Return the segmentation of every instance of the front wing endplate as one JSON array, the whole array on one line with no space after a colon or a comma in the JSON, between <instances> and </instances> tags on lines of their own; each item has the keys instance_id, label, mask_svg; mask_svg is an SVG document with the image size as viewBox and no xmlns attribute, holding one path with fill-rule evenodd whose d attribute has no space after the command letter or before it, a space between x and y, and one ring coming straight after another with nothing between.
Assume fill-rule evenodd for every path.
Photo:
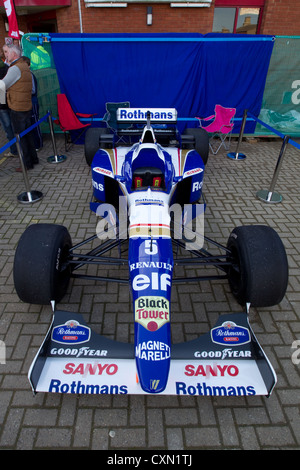
<instances>
[{"instance_id":1,"label":"front wing endplate","mask_svg":"<svg viewBox=\"0 0 300 470\"><path fill-rule=\"evenodd\" d=\"M136 367L134 345L115 341L95 333L85 322L81 314L63 311L56 311L53 316L52 324L31 366L28 376L34 393L41 392L84 394L150 394L143 391L138 381ZM207 333L192 341L171 345L171 363L167 387L159 394L172 395L217 396L270 395L276 383L276 375L268 359L256 339L248 321L248 315L244 313L220 315L215 327ZM159 385L158 381L154 374L150 387L154 393ZM158 347L153 340L153 348Z\"/></svg>"}]
</instances>

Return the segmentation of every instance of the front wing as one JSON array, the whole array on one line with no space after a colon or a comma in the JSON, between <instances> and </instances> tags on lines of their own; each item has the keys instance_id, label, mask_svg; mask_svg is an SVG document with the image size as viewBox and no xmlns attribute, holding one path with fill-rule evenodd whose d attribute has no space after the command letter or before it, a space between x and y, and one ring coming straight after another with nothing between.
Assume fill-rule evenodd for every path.
<instances>
[{"instance_id":1,"label":"front wing","mask_svg":"<svg viewBox=\"0 0 300 470\"><path fill-rule=\"evenodd\" d=\"M137 378L134 345L115 341L95 333L89 328L80 314L63 311L56 311L53 316L52 324L31 366L28 377L34 392L45 392L83 394L150 394L143 391ZM276 383L276 375L264 352L255 337L248 321L248 315L245 313L220 315L215 327L207 333L192 341L172 345L170 370L167 386L160 394L169 395L219 396L270 395ZM153 354L157 361L157 367L166 352L153 342ZM153 394L159 385L157 378L153 375L152 384Z\"/></svg>"}]
</instances>

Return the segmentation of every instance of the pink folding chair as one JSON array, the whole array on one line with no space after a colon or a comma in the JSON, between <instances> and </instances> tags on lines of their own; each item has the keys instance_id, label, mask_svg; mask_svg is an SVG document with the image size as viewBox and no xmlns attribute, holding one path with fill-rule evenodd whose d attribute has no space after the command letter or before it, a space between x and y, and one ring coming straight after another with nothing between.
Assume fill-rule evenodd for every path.
<instances>
[{"instance_id":1,"label":"pink folding chair","mask_svg":"<svg viewBox=\"0 0 300 470\"><path fill-rule=\"evenodd\" d=\"M213 154L217 154L222 145L227 151L229 148L232 130L234 125L234 117L236 112L236 108L226 108L218 104L215 107L215 114L205 118L201 118L197 117L199 121L200 127L206 130L210 135L209 142L209 146ZM203 121L213 121L205 127L202 124Z\"/></svg>"}]
</instances>

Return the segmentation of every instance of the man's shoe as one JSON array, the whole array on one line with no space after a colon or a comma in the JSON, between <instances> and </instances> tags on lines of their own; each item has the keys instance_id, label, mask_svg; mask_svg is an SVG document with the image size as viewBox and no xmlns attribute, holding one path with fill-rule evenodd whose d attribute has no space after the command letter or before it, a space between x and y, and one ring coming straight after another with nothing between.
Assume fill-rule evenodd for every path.
<instances>
[{"instance_id":1,"label":"man's shoe","mask_svg":"<svg viewBox=\"0 0 300 470\"><path fill-rule=\"evenodd\" d=\"M6 157L18 157L18 154L14 154L9 151L9 152L4 153L3 156Z\"/></svg>"},{"instance_id":2,"label":"man's shoe","mask_svg":"<svg viewBox=\"0 0 300 470\"><path fill-rule=\"evenodd\" d=\"M22 168L20 167L19 167L14 170L17 172L22 172ZM34 168L33 165L29 167L26 167L27 170L30 170Z\"/></svg>"}]
</instances>

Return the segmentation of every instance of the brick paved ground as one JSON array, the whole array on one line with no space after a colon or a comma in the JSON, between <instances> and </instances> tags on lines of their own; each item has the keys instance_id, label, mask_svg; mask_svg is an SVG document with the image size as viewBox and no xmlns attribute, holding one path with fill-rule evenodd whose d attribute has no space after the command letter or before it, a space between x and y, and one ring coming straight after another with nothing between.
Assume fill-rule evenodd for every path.
<instances>
[{"instance_id":1,"label":"brick paved ground","mask_svg":"<svg viewBox=\"0 0 300 470\"><path fill-rule=\"evenodd\" d=\"M300 290L299 261L300 257L299 194L300 153L289 145L276 188L284 197L283 202L277 205L266 204L256 199L258 189L268 189L282 142L245 142L242 149L249 158L240 162L233 162L222 153L211 157L207 166L204 190L208 206L206 216L206 235L225 243L232 228L240 224L254 223L268 224L277 230L285 243L289 259L290 277L287 294L281 304L273 308L251 309L250 318L254 331L276 370L279 382L270 398L258 397L233 398L147 396L89 396L42 394L33 397L27 378L28 368L48 328L51 317L50 307L23 304L14 291L12 272L14 251L20 235L29 224L44 221L63 224L68 228L75 243L95 233L96 217L88 210L91 191L90 171L84 160L82 146L75 146L64 163L57 165L47 164L47 157L53 153L51 143L47 138L43 151L39 152L40 164L29 172L31 188L43 191L43 200L33 205L22 205L17 200L17 195L25 190L22 175L13 171L18 164L17 159L0 157L0 229L1 233L0 284L1 293L0 314L0 338L6 345L6 364L0 364L0 449L106 449L115 450L136 449L181 450L212 449L300 449L300 365L293 365L291 358L293 341L300 338ZM94 328L109 336L126 341L132 339L132 312L128 288L115 284L96 284L77 280L70 285L68 293L60 307L81 312ZM173 313L173 337L176 342L193 338L197 334L206 331L221 313L241 310L229 292L227 281L212 282L175 286L172 299ZM63 141L58 138L58 149L63 151Z\"/></svg>"}]
</instances>

